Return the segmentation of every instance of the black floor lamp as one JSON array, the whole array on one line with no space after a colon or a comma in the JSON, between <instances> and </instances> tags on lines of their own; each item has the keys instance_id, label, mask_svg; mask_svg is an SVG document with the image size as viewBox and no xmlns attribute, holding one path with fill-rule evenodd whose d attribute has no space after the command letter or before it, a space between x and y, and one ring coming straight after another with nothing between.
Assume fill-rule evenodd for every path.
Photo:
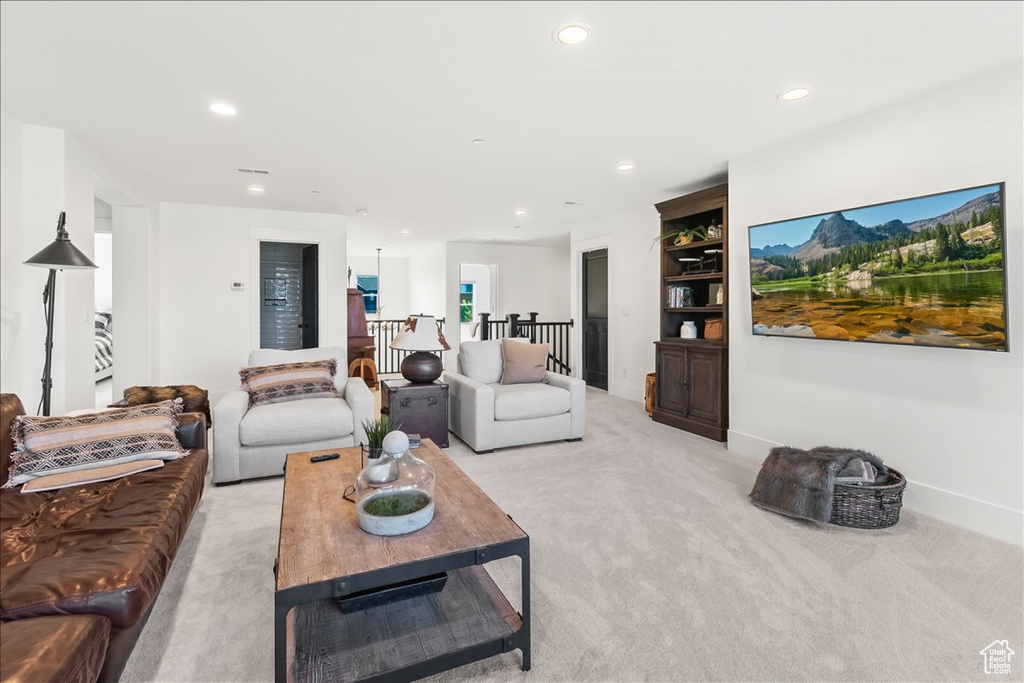
<instances>
[{"instance_id":1,"label":"black floor lamp","mask_svg":"<svg viewBox=\"0 0 1024 683\"><path fill-rule=\"evenodd\" d=\"M46 323L45 360L42 381L42 398L41 403L42 415L49 416L52 385L51 370L53 339L56 270L70 270L93 269L98 268L89 258L72 244L65 228L65 212L61 212L58 220L56 240L23 263L49 269L48 279L43 294Z\"/></svg>"}]
</instances>

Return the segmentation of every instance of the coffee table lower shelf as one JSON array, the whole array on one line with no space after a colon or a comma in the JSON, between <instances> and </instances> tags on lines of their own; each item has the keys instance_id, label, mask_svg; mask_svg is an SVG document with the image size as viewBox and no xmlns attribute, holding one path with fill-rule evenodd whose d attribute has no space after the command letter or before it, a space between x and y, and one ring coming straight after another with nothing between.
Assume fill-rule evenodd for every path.
<instances>
[{"instance_id":1,"label":"coffee table lower shelf","mask_svg":"<svg viewBox=\"0 0 1024 683\"><path fill-rule=\"evenodd\" d=\"M290 611L287 624L288 682L415 679L516 649L515 637L523 621L482 566L476 565L450 571L447 583L440 593L421 596L344 615L335 599L325 599L298 605Z\"/></svg>"}]
</instances>

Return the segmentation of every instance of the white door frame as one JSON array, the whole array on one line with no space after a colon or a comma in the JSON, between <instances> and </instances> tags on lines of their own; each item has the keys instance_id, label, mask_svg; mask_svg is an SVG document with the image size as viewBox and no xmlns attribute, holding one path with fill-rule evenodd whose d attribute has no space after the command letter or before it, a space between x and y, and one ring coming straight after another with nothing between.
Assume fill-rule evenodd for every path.
<instances>
[{"instance_id":1,"label":"white door frame","mask_svg":"<svg viewBox=\"0 0 1024 683\"><path fill-rule=\"evenodd\" d=\"M267 228L250 228L248 234L250 245L250 281L252 285L250 295L250 349L260 349L260 325L262 290L260 274L260 243L267 242L294 243L318 246L318 346L322 342L324 333L323 324L327 319L329 308L329 292L327 284L327 270L324 257L328 240L328 233L324 231L301 231Z\"/></svg>"}]
</instances>

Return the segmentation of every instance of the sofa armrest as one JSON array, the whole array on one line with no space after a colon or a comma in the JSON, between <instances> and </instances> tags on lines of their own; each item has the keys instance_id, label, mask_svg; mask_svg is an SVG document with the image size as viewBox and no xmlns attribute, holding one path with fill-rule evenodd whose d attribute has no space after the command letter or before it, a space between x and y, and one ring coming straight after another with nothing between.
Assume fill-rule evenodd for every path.
<instances>
[{"instance_id":1,"label":"sofa armrest","mask_svg":"<svg viewBox=\"0 0 1024 683\"><path fill-rule=\"evenodd\" d=\"M203 413L183 413L179 415L179 423L176 432L179 441L184 448L191 450L207 449L207 435L206 418Z\"/></svg>"},{"instance_id":2,"label":"sofa armrest","mask_svg":"<svg viewBox=\"0 0 1024 683\"><path fill-rule=\"evenodd\" d=\"M344 386L344 392L343 396L353 414L353 438L356 445L369 443L362 422L366 420L371 420L375 419L376 405L375 397L362 378L358 377L348 378Z\"/></svg>"},{"instance_id":3,"label":"sofa armrest","mask_svg":"<svg viewBox=\"0 0 1024 683\"><path fill-rule=\"evenodd\" d=\"M574 439L583 438L585 431L586 383L580 378L549 372L548 376L550 385L569 391L571 404L571 421L570 438Z\"/></svg>"},{"instance_id":4,"label":"sofa armrest","mask_svg":"<svg viewBox=\"0 0 1024 683\"><path fill-rule=\"evenodd\" d=\"M243 390L235 390L224 395L213 408L214 423L213 432L213 483L235 482L240 480L240 424L249 407L249 394Z\"/></svg>"},{"instance_id":5,"label":"sofa armrest","mask_svg":"<svg viewBox=\"0 0 1024 683\"><path fill-rule=\"evenodd\" d=\"M445 372L443 379L449 386L449 428L476 452L493 450L494 444L493 428L494 418L494 393L492 387L456 372Z\"/></svg>"}]
</instances>

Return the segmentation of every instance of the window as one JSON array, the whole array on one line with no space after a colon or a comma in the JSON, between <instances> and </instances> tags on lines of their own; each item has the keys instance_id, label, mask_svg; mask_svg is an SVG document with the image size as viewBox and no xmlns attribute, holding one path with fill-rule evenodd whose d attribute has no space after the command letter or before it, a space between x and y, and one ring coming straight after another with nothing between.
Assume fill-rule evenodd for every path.
<instances>
[{"instance_id":1,"label":"window","mask_svg":"<svg viewBox=\"0 0 1024 683\"><path fill-rule=\"evenodd\" d=\"M363 296L365 311L367 315L378 313L378 301L379 283L378 276L374 275L357 275L356 280L356 285L358 290Z\"/></svg>"},{"instance_id":2,"label":"window","mask_svg":"<svg viewBox=\"0 0 1024 683\"><path fill-rule=\"evenodd\" d=\"M474 309L474 284L470 282L464 282L460 284L460 323L469 323L473 321Z\"/></svg>"}]
</instances>

